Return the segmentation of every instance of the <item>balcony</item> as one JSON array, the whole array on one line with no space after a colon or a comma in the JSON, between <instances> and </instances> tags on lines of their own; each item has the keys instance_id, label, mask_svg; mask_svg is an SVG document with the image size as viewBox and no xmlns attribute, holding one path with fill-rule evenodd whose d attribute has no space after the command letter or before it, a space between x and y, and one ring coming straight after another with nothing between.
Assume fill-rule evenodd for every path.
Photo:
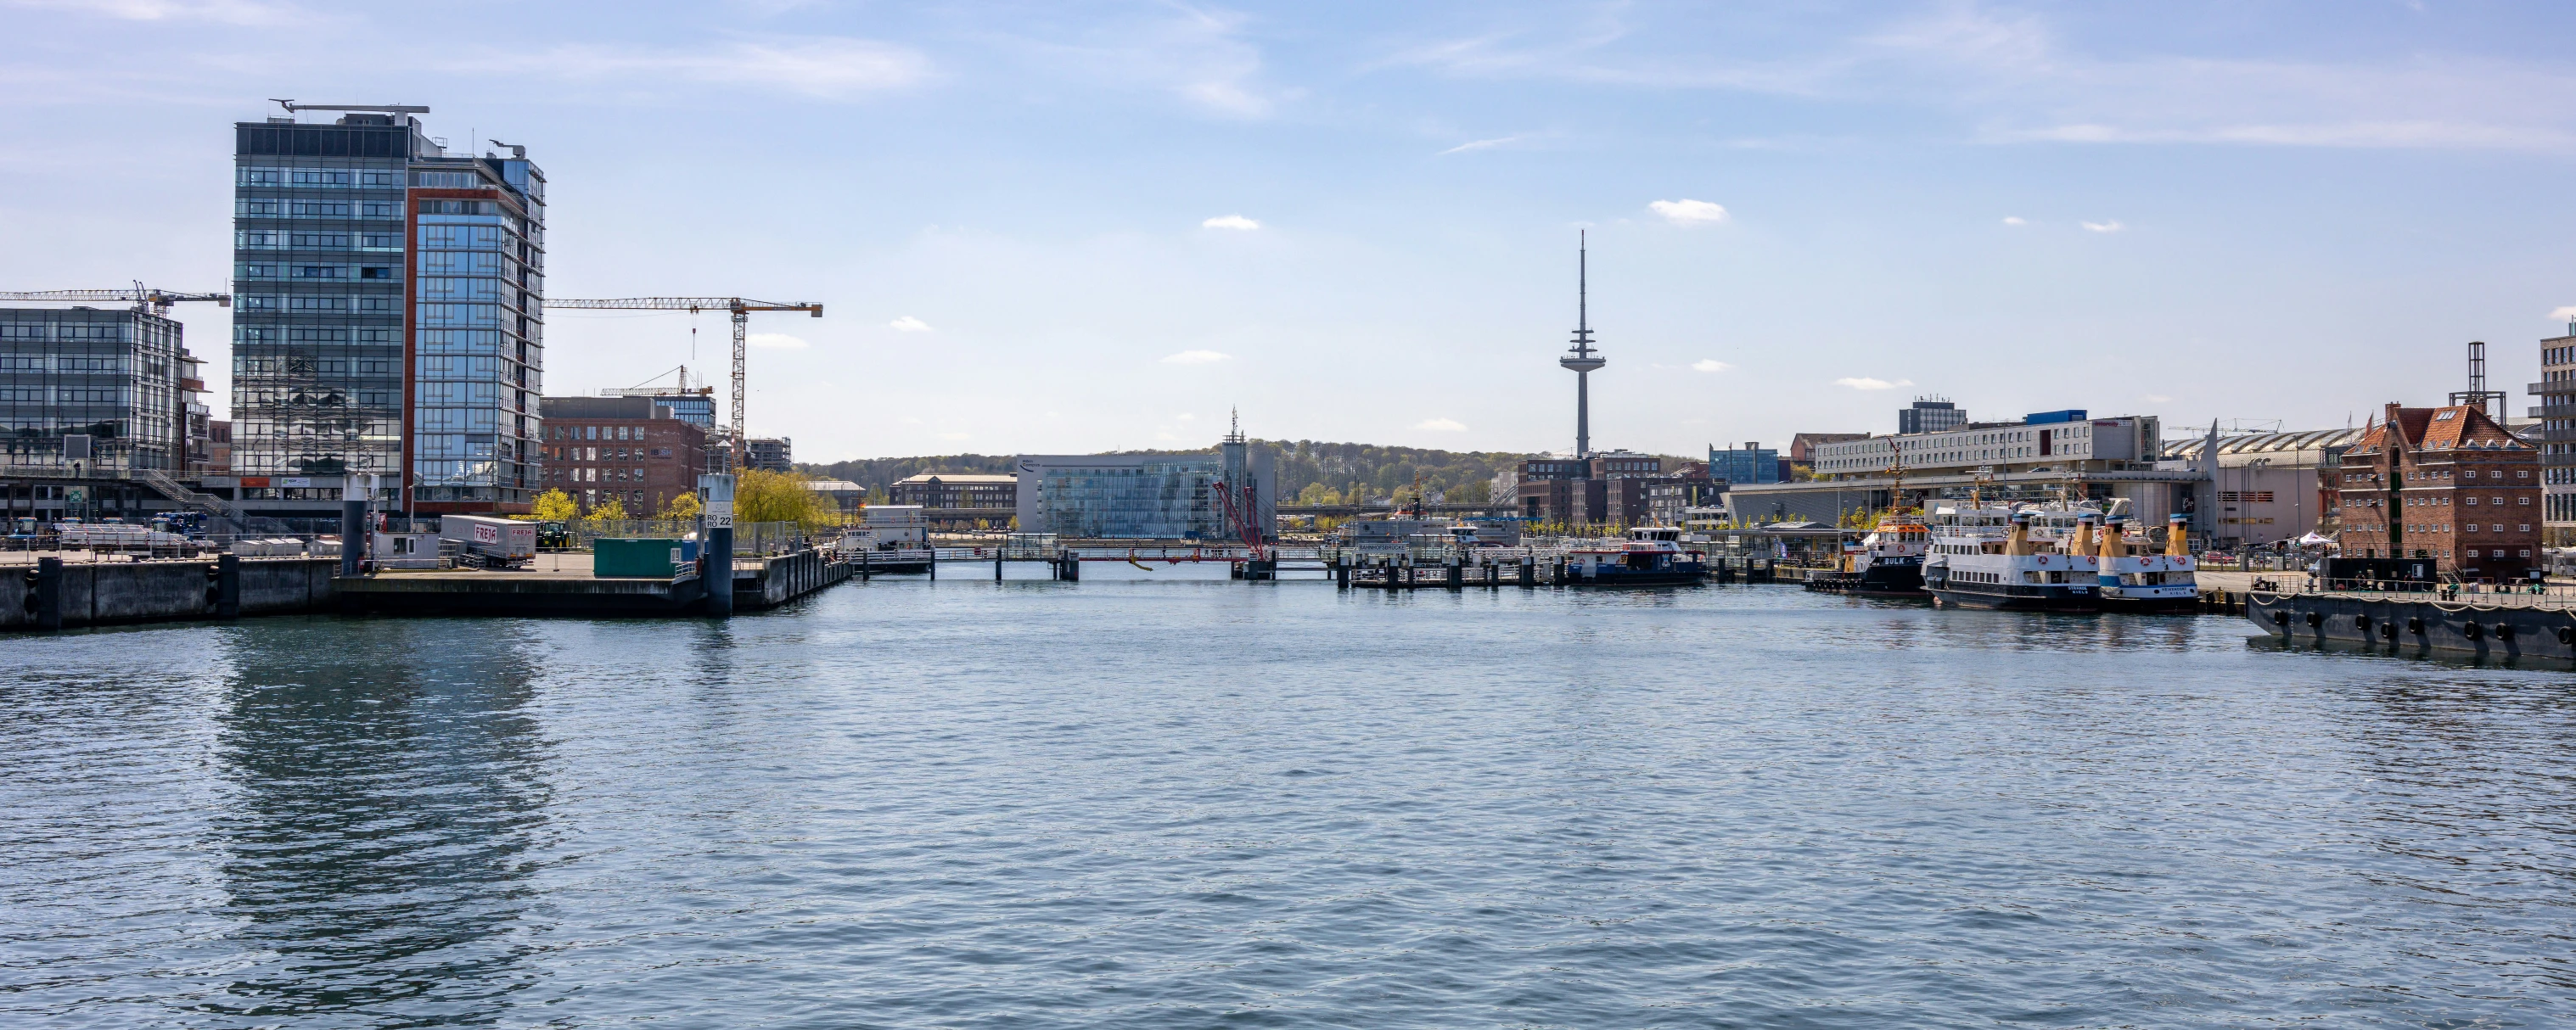
<instances>
[{"instance_id":1,"label":"balcony","mask_svg":"<svg viewBox=\"0 0 2576 1030\"><path fill-rule=\"evenodd\" d=\"M2533 395L2557 395L2576 394L2576 379L2558 381L2527 383L2527 392Z\"/></svg>"}]
</instances>

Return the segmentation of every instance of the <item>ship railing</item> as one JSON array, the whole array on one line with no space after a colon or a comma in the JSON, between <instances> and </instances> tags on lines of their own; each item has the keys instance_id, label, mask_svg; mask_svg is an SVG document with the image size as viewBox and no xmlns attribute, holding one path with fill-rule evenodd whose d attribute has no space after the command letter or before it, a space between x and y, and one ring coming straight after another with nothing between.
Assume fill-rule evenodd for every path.
<instances>
[{"instance_id":1,"label":"ship railing","mask_svg":"<svg viewBox=\"0 0 2576 1030\"><path fill-rule=\"evenodd\" d=\"M2447 608L2462 606L2481 609L2515 608L2519 609L2576 610L2576 585L2493 585L2471 584L2443 585L2428 589L2412 584L2390 584L2384 587L2370 581L2341 581L2294 591L2256 591L2280 594L2297 593L2312 596L2326 596L2352 600L2427 603Z\"/></svg>"}]
</instances>

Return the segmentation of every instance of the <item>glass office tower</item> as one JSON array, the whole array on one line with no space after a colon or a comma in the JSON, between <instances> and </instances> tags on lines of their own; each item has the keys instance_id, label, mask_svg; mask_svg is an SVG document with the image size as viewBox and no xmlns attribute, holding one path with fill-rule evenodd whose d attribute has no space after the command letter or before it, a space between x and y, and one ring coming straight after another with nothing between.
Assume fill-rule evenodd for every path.
<instances>
[{"instance_id":1,"label":"glass office tower","mask_svg":"<svg viewBox=\"0 0 2576 1030\"><path fill-rule=\"evenodd\" d=\"M542 363L543 174L517 150L509 157L448 153L409 113L349 113L327 124L301 124L291 117L237 125L233 463L244 502L335 502L342 475L380 475L378 500L428 512L526 512L534 493L537 407Z\"/></svg>"},{"instance_id":2,"label":"glass office tower","mask_svg":"<svg viewBox=\"0 0 2576 1030\"><path fill-rule=\"evenodd\" d=\"M141 310L74 308L66 309L0 309L0 465L64 468L64 436L85 434L91 441L87 470L102 472L140 470L182 471L180 370L187 361L179 322Z\"/></svg>"}]
</instances>

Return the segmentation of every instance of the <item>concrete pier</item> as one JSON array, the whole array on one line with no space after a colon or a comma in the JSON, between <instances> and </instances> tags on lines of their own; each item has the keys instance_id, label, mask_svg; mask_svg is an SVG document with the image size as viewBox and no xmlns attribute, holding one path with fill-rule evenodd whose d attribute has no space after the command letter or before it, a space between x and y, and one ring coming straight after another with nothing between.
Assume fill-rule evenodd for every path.
<instances>
[{"instance_id":1,"label":"concrete pier","mask_svg":"<svg viewBox=\"0 0 2576 1030\"><path fill-rule=\"evenodd\" d=\"M65 562L51 558L0 572L0 630L32 630L160 621L217 619L249 615L286 614L330 610L336 596L337 558L244 559L228 555L212 560L171 560L128 562Z\"/></svg>"}]
</instances>

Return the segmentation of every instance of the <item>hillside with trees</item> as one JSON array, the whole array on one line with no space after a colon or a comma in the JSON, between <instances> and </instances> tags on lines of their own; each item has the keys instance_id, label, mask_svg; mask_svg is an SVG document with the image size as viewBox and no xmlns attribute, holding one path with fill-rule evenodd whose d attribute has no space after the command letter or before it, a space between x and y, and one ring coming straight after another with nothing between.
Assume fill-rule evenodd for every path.
<instances>
[{"instance_id":1,"label":"hillside with trees","mask_svg":"<svg viewBox=\"0 0 2576 1030\"><path fill-rule=\"evenodd\" d=\"M1316 504L1409 499L1418 473L1423 490L1452 503L1480 503L1488 500L1490 482L1497 473L1530 455L1510 452L1464 452L1352 443L1254 440L1253 444L1273 452L1283 502ZM1016 456L960 455L859 459L820 465L800 465L800 469L815 475L858 483L879 498L892 483L920 473L1011 474ZM1213 453L1213 447L1178 453Z\"/></svg>"}]
</instances>

